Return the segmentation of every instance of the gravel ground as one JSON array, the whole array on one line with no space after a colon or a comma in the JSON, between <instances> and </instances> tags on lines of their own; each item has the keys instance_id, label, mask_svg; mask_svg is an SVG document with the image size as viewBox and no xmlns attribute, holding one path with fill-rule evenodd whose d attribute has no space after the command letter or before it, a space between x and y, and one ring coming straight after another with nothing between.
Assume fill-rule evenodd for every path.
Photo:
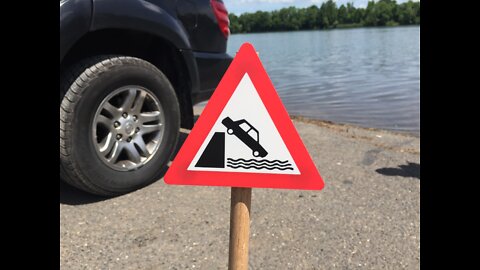
<instances>
[{"instance_id":1,"label":"gravel ground","mask_svg":"<svg viewBox=\"0 0 480 270\"><path fill-rule=\"evenodd\" d=\"M295 117L293 122L325 181L325 188L321 191L307 191L264 189L254 189L252 195L252 212L249 265L251 269L419 269L420 251L420 175L419 138L415 136L316 121ZM60 267L64 269L227 269L228 258L230 189L225 187L168 186L161 180L145 188L117 198L105 199L83 193L60 183Z\"/></svg>"}]
</instances>

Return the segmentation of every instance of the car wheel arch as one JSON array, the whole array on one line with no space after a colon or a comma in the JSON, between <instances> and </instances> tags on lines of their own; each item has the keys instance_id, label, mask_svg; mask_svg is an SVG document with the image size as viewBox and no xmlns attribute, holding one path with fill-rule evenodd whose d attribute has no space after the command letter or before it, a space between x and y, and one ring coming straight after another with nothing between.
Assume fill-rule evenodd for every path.
<instances>
[{"instance_id":1,"label":"car wheel arch","mask_svg":"<svg viewBox=\"0 0 480 270\"><path fill-rule=\"evenodd\" d=\"M165 74L172 83L177 95L181 108L181 125L184 129L193 127L193 113L191 91L198 86L198 75L193 57L191 59L174 46L174 44L162 37L152 35L144 32L116 29L103 29L97 31L89 32L80 38L70 49L65 55L60 64L61 71L83 59L97 55L108 54L113 54L137 57L153 64ZM118 46L118 44L124 44L124 46Z\"/></svg>"}]
</instances>

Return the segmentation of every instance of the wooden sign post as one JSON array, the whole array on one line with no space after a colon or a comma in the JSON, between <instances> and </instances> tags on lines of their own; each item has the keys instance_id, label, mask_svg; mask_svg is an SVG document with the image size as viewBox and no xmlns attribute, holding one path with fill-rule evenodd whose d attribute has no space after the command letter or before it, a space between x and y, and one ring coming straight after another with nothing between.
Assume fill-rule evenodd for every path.
<instances>
[{"instance_id":1,"label":"wooden sign post","mask_svg":"<svg viewBox=\"0 0 480 270\"><path fill-rule=\"evenodd\" d=\"M229 250L229 263L228 270L248 270L248 250L249 244L250 222L251 197L252 189L250 188L246 188L232 187L231 190L230 231Z\"/></svg>"}]
</instances>

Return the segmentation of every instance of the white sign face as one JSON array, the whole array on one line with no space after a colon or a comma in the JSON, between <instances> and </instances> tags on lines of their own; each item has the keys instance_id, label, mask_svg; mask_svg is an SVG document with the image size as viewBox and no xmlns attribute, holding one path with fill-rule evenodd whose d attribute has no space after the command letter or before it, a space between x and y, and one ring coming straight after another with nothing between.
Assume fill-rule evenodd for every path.
<instances>
[{"instance_id":1,"label":"white sign face","mask_svg":"<svg viewBox=\"0 0 480 270\"><path fill-rule=\"evenodd\" d=\"M236 89L189 166L188 171L210 171L233 172L287 174L300 175L299 170L274 124L250 78L246 72Z\"/></svg>"}]
</instances>

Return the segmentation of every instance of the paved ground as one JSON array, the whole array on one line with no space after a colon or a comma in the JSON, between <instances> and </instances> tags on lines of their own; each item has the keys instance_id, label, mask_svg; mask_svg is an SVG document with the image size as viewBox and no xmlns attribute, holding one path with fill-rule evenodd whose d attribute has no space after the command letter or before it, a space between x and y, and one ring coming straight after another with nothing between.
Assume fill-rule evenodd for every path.
<instances>
[{"instance_id":1,"label":"paved ground","mask_svg":"<svg viewBox=\"0 0 480 270\"><path fill-rule=\"evenodd\" d=\"M250 269L419 269L420 182L419 137L295 118L294 123L326 183L325 189L319 192L265 189L254 189L252 196L252 215L250 249ZM124 196L106 200L80 192L64 184L60 185L60 266L64 269L227 269L228 258L230 188L167 186L161 180L145 188Z\"/></svg>"}]
</instances>

